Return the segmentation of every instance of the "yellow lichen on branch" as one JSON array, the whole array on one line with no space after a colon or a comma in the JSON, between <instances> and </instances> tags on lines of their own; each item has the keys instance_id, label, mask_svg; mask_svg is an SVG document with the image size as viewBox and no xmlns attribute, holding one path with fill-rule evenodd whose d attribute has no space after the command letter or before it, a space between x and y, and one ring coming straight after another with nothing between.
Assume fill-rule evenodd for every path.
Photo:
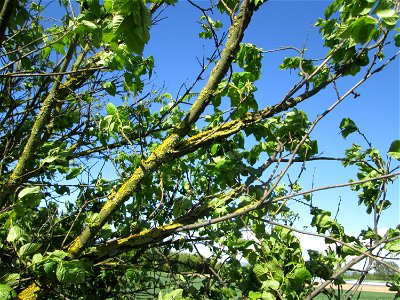
<instances>
[{"instance_id":1,"label":"yellow lichen on branch","mask_svg":"<svg viewBox=\"0 0 400 300\"><path fill-rule=\"evenodd\" d=\"M21 300L34 300L38 298L37 292L39 292L41 288L34 283L32 283L29 287L25 289L18 295L18 299Z\"/></svg>"}]
</instances>

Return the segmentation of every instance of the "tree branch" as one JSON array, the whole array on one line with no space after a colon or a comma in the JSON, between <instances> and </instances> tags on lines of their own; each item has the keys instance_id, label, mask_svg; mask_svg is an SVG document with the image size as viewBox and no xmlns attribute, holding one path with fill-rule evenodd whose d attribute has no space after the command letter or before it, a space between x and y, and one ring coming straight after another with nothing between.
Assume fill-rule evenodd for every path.
<instances>
[{"instance_id":1,"label":"tree branch","mask_svg":"<svg viewBox=\"0 0 400 300\"><path fill-rule=\"evenodd\" d=\"M252 15L255 8L253 3L245 0L242 5L240 13L235 17L235 21L230 29L230 33L220 59L211 72L209 79L188 113L184 119L171 134L167 137L147 159L142 161L140 166L135 170L130 178L115 192L110 195L107 201L100 211L98 221L86 227L68 248L68 253L71 258L76 258L83 250L94 238L97 233L118 208L130 197L142 180L154 171L158 167L171 159L171 153L183 136L187 134L193 124L211 101L217 89L219 84L225 75L235 57L244 34L244 31L249 23ZM167 227L152 233L152 235L163 235L175 227L175 225L171 228Z\"/></svg>"},{"instance_id":2,"label":"tree branch","mask_svg":"<svg viewBox=\"0 0 400 300\"><path fill-rule=\"evenodd\" d=\"M11 16L13 15L16 9L16 4L17 6L18 1L14 0L5 0L2 7L0 14L0 46L2 46L4 40L5 34L5 32L9 24Z\"/></svg>"}]
</instances>

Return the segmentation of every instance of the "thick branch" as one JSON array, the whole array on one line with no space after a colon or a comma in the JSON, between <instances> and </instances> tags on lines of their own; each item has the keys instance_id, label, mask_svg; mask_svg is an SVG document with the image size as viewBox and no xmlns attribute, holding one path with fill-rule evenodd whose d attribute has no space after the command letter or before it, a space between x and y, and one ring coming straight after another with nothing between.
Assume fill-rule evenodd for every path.
<instances>
[{"instance_id":1,"label":"thick branch","mask_svg":"<svg viewBox=\"0 0 400 300\"><path fill-rule=\"evenodd\" d=\"M38 142L47 123L50 118L53 107L58 99L57 94L59 91L63 75L59 75L56 79L52 88L52 89L44 101L38 115L32 128L32 130L27 142L15 168L9 179L6 183L0 199L0 205L10 200L8 198L14 193L17 188L19 183L19 179L24 173L33 159L35 151L38 146ZM76 35L69 49L62 67L61 68L61 73L66 71L75 51L78 39Z\"/></svg>"},{"instance_id":2,"label":"thick branch","mask_svg":"<svg viewBox=\"0 0 400 300\"><path fill-rule=\"evenodd\" d=\"M201 221L196 223L196 221L208 215L213 208L209 203L200 207L167 225L161 226L151 229L147 229L141 232L122 239L115 240L99 246L87 253L87 256L93 257L95 261L102 259L116 256L129 250L156 243L167 237L179 232L197 229L241 216L258 209L266 204L265 200L262 199L240 208L233 212L223 216L212 219ZM389 174L373 178L357 181L316 188L297 193L287 195L270 200L268 203L278 202L319 191L355 185L373 181L386 179L395 177L400 175L399 172L394 174ZM220 194L219 198L224 199L225 204L236 199L245 187L239 186L238 188L229 192L223 197Z\"/></svg>"},{"instance_id":3,"label":"thick branch","mask_svg":"<svg viewBox=\"0 0 400 300\"><path fill-rule=\"evenodd\" d=\"M15 193L22 179L26 178L25 174L29 171L29 167L33 159L36 149L40 146L38 141L42 140L41 137L46 126L49 126L49 122L53 110L59 100L64 99L73 91L81 87L84 83L93 73L96 69L90 68L84 72L71 73L62 84L62 80L70 62L73 54L76 49L78 38L76 37L71 45L59 74L55 79L54 85L48 95L43 102L39 113L32 128L31 133L26 144L16 167L8 180L5 184L0 195L0 205L10 201L10 196ZM88 66L94 66L103 52L100 52L94 56ZM76 61L72 70L76 70L75 66L77 62Z\"/></svg>"},{"instance_id":4,"label":"thick branch","mask_svg":"<svg viewBox=\"0 0 400 300\"><path fill-rule=\"evenodd\" d=\"M148 158L142 161L140 166L135 170L130 178L122 185L118 191L110 195L107 201L99 213L99 217L97 222L86 227L70 246L68 251L71 258L77 257L82 251L94 238L97 233L118 208L130 197L142 180L154 171L162 164L170 160L172 152L183 136L185 136L192 126L198 119L200 115L211 101L217 90L219 84L226 74L239 48L244 32L248 25L255 8L253 3L245 0L242 5L241 11L235 18L235 22L231 27L225 47L221 54L221 58L211 72L209 79L183 121L178 125L176 130L168 136Z\"/></svg>"},{"instance_id":5,"label":"thick branch","mask_svg":"<svg viewBox=\"0 0 400 300\"><path fill-rule=\"evenodd\" d=\"M12 16L16 8L16 4L19 2L15 0L5 0L3 4L2 9L0 13L0 47L3 43L4 39L6 30L9 24L11 16Z\"/></svg>"},{"instance_id":6,"label":"thick branch","mask_svg":"<svg viewBox=\"0 0 400 300\"><path fill-rule=\"evenodd\" d=\"M296 97L285 100L275 105L267 107L259 111L247 113L243 118L239 118L226 123L217 128L213 128L202 132L179 143L174 152L174 155L181 156L194 151L200 148L208 147L214 143L222 140L246 128L250 127L279 113L286 111L290 108L296 107L300 103L309 98L315 95L337 78L335 78L325 82L325 83L314 89L306 92Z\"/></svg>"}]
</instances>

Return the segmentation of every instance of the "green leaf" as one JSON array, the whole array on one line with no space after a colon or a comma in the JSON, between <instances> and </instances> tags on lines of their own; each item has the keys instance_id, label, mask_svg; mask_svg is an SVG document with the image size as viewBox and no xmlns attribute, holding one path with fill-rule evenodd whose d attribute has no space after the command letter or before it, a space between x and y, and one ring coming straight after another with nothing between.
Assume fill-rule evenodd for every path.
<instances>
[{"instance_id":1,"label":"green leaf","mask_svg":"<svg viewBox=\"0 0 400 300\"><path fill-rule=\"evenodd\" d=\"M116 92L116 85L112 82L106 82L103 84L103 88L107 91L107 93L113 96L115 96Z\"/></svg>"},{"instance_id":2,"label":"green leaf","mask_svg":"<svg viewBox=\"0 0 400 300\"><path fill-rule=\"evenodd\" d=\"M50 164L50 163L54 162L60 158L60 156L56 155L51 155L46 157L41 161L41 165L44 165L46 163Z\"/></svg>"},{"instance_id":3,"label":"green leaf","mask_svg":"<svg viewBox=\"0 0 400 300\"><path fill-rule=\"evenodd\" d=\"M215 163L215 167L218 169L220 169L224 167L224 166L228 161L226 157L222 156L217 156L219 157L214 157L213 160Z\"/></svg>"},{"instance_id":4,"label":"green leaf","mask_svg":"<svg viewBox=\"0 0 400 300\"><path fill-rule=\"evenodd\" d=\"M82 168L80 167L76 167L78 168L72 168L69 173L66 177L66 180L70 180L76 177L82 172Z\"/></svg>"},{"instance_id":5,"label":"green leaf","mask_svg":"<svg viewBox=\"0 0 400 300\"><path fill-rule=\"evenodd\" d=\"M262 289L266 290L271 289L271 290L275 290L275 291L279 289L280 283L278 281L274 280L267 280L265 281L264 281L262 285Z\"/></svg>"},{"instance_id":6,"label":"green leaf","mask_svg":"<svg viewBox=\"0 0 400 300\"><path fill-rule=\"evenodd\" d=\"M332 15L335 12L339 9L343 2L343 0L336 0L332 2L325 11L324 13L325 17L325 19L329 19Z\"/></svg>"},{"instance_id":7,"label":"green leaf","mask_svg":"<svg viewBox=\"0 0 400 300\"><path fill-rule=\"evenodd\" d=\"M45 59L47 59L49 56L52 50L52 48L50 47L45 47L42 51L42 57Z\"/></svg>"},{"instance_id":8,"label":"green leaf","mask_svg":"<svg viewBox=\"0 0 400 300\"><path fill-rule=\"evenodd\" d=\"M114 15L112 21L111 26L113 30L114 34L119 34L121 30L121 26L124 20L124 16L122 15Z\"/></svg>"},{"instance_id":9,"label":"green leaf","mask_svg":"<svg viewBox=\"0 0 400 300\"><path fill-rule=\"evenodd\" d=\"M261 298L262 296L262 294L263 293L259 292L250 291L248 295L248 298L252 300L257 300Z\"/></svg>"},{"instance_id":10,"label":"green leaf","mask_svg":"<svg viewBox=\"0 0 400 300\"><path fill-rule=\"evenodd\" d=\"M253 271L259 281L262 282L268 280L268 270L264 265L260 264L256 264L253 269Z\"/></svg>"},{"instance_id":11,"label":"green leaf","mask_svg":"<svg viewBox=\"0 0 400 300\"><path fill-rule=\"evenodd\" d=\"M113 6L114 0L104 0L104 9L108 12L110 12L112 10Z\"/></svg>"},{"instance_id":12,"label":"green leaf","mask_svg":"<svg viewBox=\"0 0 400 300\"><path fill-rule=\"evenodd\" d=\"M52 43L52 48L56 50L56 52L64 55L65 53L64 45L65 47L65 45L61 43L54 43L53 45Z\"/></svg>"},{"instance_id":13,"label":"green leaf","mask_svg":"<svg viewBox=\"0 0 400 300\"><path fill-rule=\"evenodd\" d=\"M140 38L135 32L131 31L127 31L126 33L125 31L125 42L128 47L129 50L136 53L140 54L142 53L144 48L144 44Z\"/></svg>"},{"instance_id":14,"label":"green leaf","mask_svg":"<svg viewBox=\"0 0 400 300\"><path fill-rule=\"evenodd\" d=\"M351 35L357 43L365 44L368 40L372 38L375 32L375 25L377 22L377 20L370 16L365 16L358 19L352 23L351 28Z\"/></svg>"},{"instance_id":15,"label":"green leaf","mask_svg":"<svg viewBox=\"0 0 400 300\"><path fill-rule=\"evenodd\" d=\"M11 293L12 289L9 285L5 284L0 284L0 299L4 300L11 299Z\"/></svg>"},{"instance_id":16,"label":"green leaf","mask_svg":"<svg viewBox=\"0 0 400 300\"><path fill-rule=\"evenodd\" d=\"M87 275L88 274L87 267L83 261L77 260L73 260L75 261L62 261L58 263L56 273L57 279L62 283L67 283L80 284L84 283Z\"/></svg>"},{"instance_id":17,"label":"green leaf","mask_svg":"<svg viewBox=\"0 0 400 300\"><path fill-rule=\"evenodd\" d=\"M28 187L19 192L18 197L19 201L17 203L17 207L18 205L20 210L21 208L21 212L27 210L25 209L37 207L40 203L42 196L41 190L39 186L34 186L36 187Z\"/></svg>"},{"instance_id":18,"label":"green leaf","mask_svg":"<svg viewBox=\"0 0 400 300\"><path fill-rule=\"evenodd\" d=\"M317 209L315 209L311 212L314 216L312 220L311 225L316 227L318 232L319 233L323 233L327 230L331 228L336 223L329 217L331 216L331 212Z\"/></svg>"},{"instance_id":19,"label":"green leaf","mask_svg":"<svg viewBox=\"0 0 400 300\"><path fill-rule=\"evenodd\" d=\"M361 252L354 250L356 249L351 248L346 245L343 245L342 250L341 248L342 256L344 257L349 256L353 256L361 254L359 253ZM360 249L360 251L367 251L367 250L365 247L364 249Z\"/></svg>"},{"instance_id":20,"label":"green leaf","mask_svg":"<svg viewBox=\"0 0 400 300\"><path fill-rule=\"evenodd\" d=\"M262 300L276 300L276 298L275 294L274 294L270 292L263 291L262 296Z\"/></svg>"},{"instance_id":21,"label":"green leaf","mask_svg":"<svg viewBox=\"0 0 400 300\"><path fill-rule=\"evenodd\" d=\"M218 144L214 144L211 148L210 150L212 155L215 155L218 151L220 145L217 143Z\"/></svg>"},{"instance_id":22,"label":"green leaf","mask_svg":"<svg viewBox=\"0 0 400 300\"><path fill-rule=\"evenodd\" d=\"M399 253L400 251L400 240L394 240L396 241L389 242L386 244L384 248L389 251L395 253Z\"/></svg>"},{"instance_id":23,"label":"green leaf","mask_svg":"<svg viewBox=\"0 0 400 300\"><path fill-rule=\"evenodd\" d=\"M400 140L397 140L393 141L389 149L388 154L391 157L395 159L400 160Z\"/></svg>"},{"instance_id":24,"label":"green leaf","mask_svg":"<svg viewBox=\"0 0 400 300\"><path fill-rule=\"evenodd\" d=\"M64 259L67 255L67 253L61 250L56 250L52 252L49 252L48 255L50 256L47 256L51 259L55 259L60 260Z\"/></svg>"},{"instance_id":25,"label":"green leaf","mask_svg":"<svg viewBox=\"0 0 400 300\"><path fill-rule=\"evenodd\" d=\"M6 241L11 242L15 241L19 239L24 235L25 235L25 231L17 225L12 225L8 233Z\"/></svg>"},{"instance_id":26,"label":"green leaf","mask_svg":"<svg viewBox=\"0 0 400 300\"><path fill-rule=\"evenodd\" d=\"M183 289L176 289L164 295L162 299L165 300L178 300L182 299L182 297Z\"/></svg>"},{"instance_id":27,"label":"green leaf","mask_svg":"<svg viewBox=\"0 0 400 300\"><path fill-rule=\"evenodd\" d=\"M7 284L11 286L18 284L20 278L20 274L16 273L11 273L6 274L0 278L0 284ZM2 299L1 296L0 299Z\"/></svg>"},{"instance_id":28,"label":"green leaf","mask_svg":"<svg viewBox=\"0 0 400 300\"><path fill-rule=\"evenodd\" d=\"M384 1L379 1L379 3L372 13L376 14L379 18L385 18L392 17L396 14L394 10L392 9L390 4L387 1L383 0Z\"/></svg>"},{"instance_id":29,"label":"green leaf","mask_svg":"<svg viewBox=\"0 0 400 300\"><path fill-rule=\"evenodd\" d=\"M32 260L32 264L38 264L42 262L43 260L43 255L41 253L37 253L33 255Z\"/></svg>"},{"instance_id":30,"label":"green leaf","mask_svg":"<svg viewBox=\"0 0 400 300\"><path fill-rule=\"evenodd\" d=\"M396 34L395 34L394 38L395 42L395 45L398 47L400 47L400 33Z\"/></svg>"},{"instance_id":31,"label":"green leaf","mask_svg":"<svg viewBox=\"0 0 400 300\"><path fill-rule=\"evenodd\" d=\"M310 272L304 267L299 267L301 268L297 268L294 273L294 278L295 284L302 285L300 284L307 283L311 283L312 276Z\"/></svg>"},{"instance_id":32,"label":"green leaf","mask_svg":"<svg viewBox=\"0 0 400 300\"><path fill-rule=\"evenodd\" d=\"M21 200L25 198L33 197L37 197L39 194L41 197L41 190L39 186L34 186L36 187L28 187L22 190L18 195L18 199Z\"/></svg>"},{"instance_id":33,"label":"green leaf","mask_svg":"<svg viewBox=\"0 0 400 300\"><path fill-rule=\"evenodd\" d=\"M98 29L97 25L89 21L85 20L83 20L80 25L82 25L83 29L89 32L90 32L94 31Z\"/></svg>"},{"instance_id":34,"label":"green leaf","mask_svg":"<svg viewBox=\"0 0 400 300\"><path fill-rule=\"evenodd\" d=\"M341 121L340 125L341 133L343 138L345 138L350 134L355 132L358 131L358 128L354 122L349 118L345 118Z\"/></svg>"},{"instance_id":35,"label":"green leaf","mask_svg":"<svg viewBox=\"0 0 400 300\"><path fill-rule=\"evenodd\" d=\"M109 102L106 106L106 110L109 116L110 115L114 115L117 111L117 109L113 103Z\"/></svg>"},{"instance_id":36,"label":"green leaf","mask_svg":"<svg viewBox=\"0 0 400 300\"><path fill-rule=\"evenodd\" d=\"M18 253L20 257L24 257L32 254L41 247L41 244L37 243L26 243L28 244L24 244L18 251Z\"/></svg>"},{"instance_id":37,"label":"green leaf","mask_svg":"<svg viewBox=\"0 0 400 300\"><path fill-rule=\"evenodd\" d=\"M254 3L256 7L257 10L258 8L258 7L262 5L265 1L268 1L266 0L254 0Z\"/></svg>"},{"instance_id":38,"label":"green leaf","mask_svg":"<svg viewBox=\"0 0 400 300\"><path fill-rule=\"evenodd\" d=\"M396 25L399 19L399 17L400 16L396 15L392 17L383 18L382 21L383 24L388 27L391 27Z\"/></svg>"},{"instance_id":39,"label":"green leaf","mask_svg":"<svg viewBox=\"0 0 400 300\"><path fill-rule=\"evenodd\" d=\"M52 278L56 278L56 274L58 262L52 260L45 263L44 262L43 268L45 272L48 276Z\"/></svg>"}]
</instances>

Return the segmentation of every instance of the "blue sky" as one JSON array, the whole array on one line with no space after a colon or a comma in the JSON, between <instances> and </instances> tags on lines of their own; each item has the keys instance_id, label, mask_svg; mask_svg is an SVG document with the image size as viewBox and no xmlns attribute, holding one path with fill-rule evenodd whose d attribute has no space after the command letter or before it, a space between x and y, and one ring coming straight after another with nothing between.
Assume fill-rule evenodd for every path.
<instances>
[{"instance_id":1,"label":"blue sky","mask_svg":"<svg viewBox=\"0 0 400 300\"><path fill-rule=\"evenodd\" d=\"M353 142L366 146L360 137L351 134L345 141L340 134L339 125L342 118L351 117L361 130L384 157L392 141L399 138L399 63L395 62L382 72L373 77L363 86L356 91L362 95L355 99L349 98L324 119L320 123L312 135L313 139L318 139L319 149L326 156L343 157L345 149L350 147ZM185 1L180 1L175 7L169 8L159 17L163 18L151 31L151 38L145 50L145 54L155 56L155 82L160 86L165 85L167 91L176 98L180 87L184 83L190 84L197 75L200 68L196 58L209 57L212 47L212 41L199 39L198 34L201 29L198 23L201 13ZM318 17L323 17L323 11L330 1L270 1L257 11L245 35L244 42L248 42L267 50L285 46L305 47L309 50L306 55L310 58L322 58L325 54L322 40L317 29L313 25ZM297 74L279 70L279 65L285 56L293 56L297 54L293 51L264 54L262 77L257 84L257 99L260 108L277 102L284 97L288 90L298 79ZM322 208L332 210L335 215L340 197L341 202L338 219L353 235L368 224L372 225L372 216L365 215L365 207L358 207L356 194L347 188L317 193L313 197L314 204ZM308 163L306 173L301 182L305 189L310 188L314 173L314 187L347 182L351 178L355 178L355 169L343 169L339 163ZM299 108L306 111L311 121L335 101L333 90L329 89L311 100L302 104ZM399 186L397 181L390 189L388 197L392 202L392 206L381 221L380 227L396 226L399 222ZM337 85L341 91L357 82L358 78L348 77ZM292 208L298 210L304 218L307 214L306 208L293 204ZM310 220L306 218L296 225L306 225ZM196 1L200 5L207 6L208 1ZM201 83L195 91L201 89Z\"/></svg>"},{"instance_id":2,"label":"blue sky","mask_svg":"<svg viewBox=\"0 0 400 300\"><path fill-rule=\"evenodd\" d=\"M339 123L345 117L351 117L380 153L384 156L393 140L400 139L399 128L399 62L394 62L382 72L373 77L356 91L362 95L355 99L349 98L319 123L311 137L318 140L319 150L324 156L343 157L345 149L350 147L355 142L367 146L358 135L351 135L345 140L340 136ZM144 56L153 55L155 60L155 75L152 81L159 87L165 86L166 91L174 97L178 97L181 86L186 83L190 85L199 72L200 68L197 58L209 57L213 49L213 41L199 39L198 34L201 30L198 22L202 13L185 1L179 1L175 7L168 8L159 16L160 20L151 30L151 38L145 49ZM323 17L323 12L330 1L269 1L254 15L243 40L266 50L276 49L282 46L294 46L298 48L307 48L306 58L321 58L325 56L326 50L317 29L313 25L319 17ZM260 108L276 103L283 98L289 89L298 79L296 72L282 71L278 68L285 57L297 55L293 50L265 54L263 62L262 77L256 84L258 89L257 98ZM354 235L367 224L372 225L372 216L366 215L364 207L358 206L356 194L348 188L315 193L313 203L321 208L331 210L335 215L340 198L341 202L337 219ZM314 177L314 187L347 182L351 178L355 178L356 170L352 168L344 169L339 163L325 162L307 164L307 171L300 182L304 189L310 189ZM328 89L298 107L306 112L312 121L336 100L332 89ZM388 199L392 201L392 206L381 221L380 227L392 227L399 224L399 185L398 181L389 188ZM301 214L302 218L296 226L308 225L310 220L307 209L298 205L290 206ZM357 82L358 78L347 77L337 85L341 91ZM203 0L195 3L206 7L210 2ZM203 80L193 91L199 92ZM225 18L223 30L228 28ZM217 20L219 15L210 16ZM394 52L393 48L387 55Z\"/></svg>"}]
</instances>

